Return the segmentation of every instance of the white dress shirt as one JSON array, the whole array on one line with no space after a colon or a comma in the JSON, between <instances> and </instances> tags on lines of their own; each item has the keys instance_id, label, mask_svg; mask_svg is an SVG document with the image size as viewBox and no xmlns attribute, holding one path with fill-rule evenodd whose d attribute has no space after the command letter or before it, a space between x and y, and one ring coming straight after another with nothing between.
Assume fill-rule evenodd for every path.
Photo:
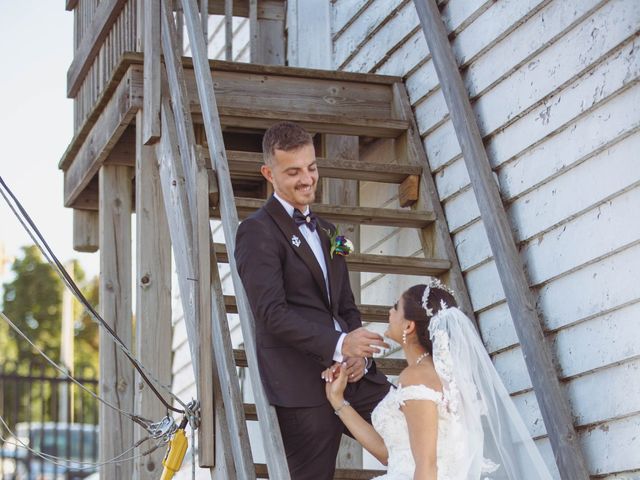
<instances>
[{"instance_id":1,"label":"white dress shirt","mask_svg":"<svg viewBox=\"0 0 640 480\"><path fill-rule=\"evenodd\" d=\"M298 227L302 235L309 245L322 271L328 294L330 296L330 288L328 280L327 268L323 250L322 251L321 241L317 229L321 227L318 223L315 231L311 231L305 223ZM343 343L346 336L336 319L333 319L335 330L342 332L336 346L334 353L333 360L337 362L342 362L344 358L341 352ZM281 203L290 217L293 217L295 207L285 200L280 197L276 192L273 196ZM302 213L307 216L310 212L308 205Z\"/></svg>"}]
</instances>

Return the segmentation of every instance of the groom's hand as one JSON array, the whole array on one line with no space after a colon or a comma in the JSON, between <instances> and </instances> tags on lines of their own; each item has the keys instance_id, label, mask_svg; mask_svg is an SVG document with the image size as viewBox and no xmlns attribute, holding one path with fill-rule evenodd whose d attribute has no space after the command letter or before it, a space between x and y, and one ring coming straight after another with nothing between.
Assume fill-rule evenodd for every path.
<instances>
[{"instance_id":1,"label":"groom's hand","mask_svg":"<svg viewBox=\"0 0 640 480\"><path fill-rule=\"evenodd\" d=\"M383 341L383 337L362 327L348 333L345 337L342 346L342 355L345 357L370 357L379 352L385 348L389 348L389 345Z\"/></svg>"},{"instance_id":2,"label":"groom's hand","mask_svg":"<svg viewBox=\"0 0 640 480\"><path fill-rule=\"evenodd\" d=\"M344 363L346 366L346 371L348 379L348 383L354 383L358 381L363 377L365 373L366 359L357 357L351 357L349 358L345 358Z\"/></svg>"}]
</instances>

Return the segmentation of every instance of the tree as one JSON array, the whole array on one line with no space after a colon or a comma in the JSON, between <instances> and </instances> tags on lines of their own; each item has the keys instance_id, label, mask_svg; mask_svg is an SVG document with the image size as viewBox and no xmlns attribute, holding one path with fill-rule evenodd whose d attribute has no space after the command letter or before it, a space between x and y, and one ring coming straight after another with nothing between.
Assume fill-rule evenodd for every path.
<instances>
[{"instance_id":1,"label":"tree","mask_svg":"<svg viewBox=\"0 0 640 480\"><path fill-rule=\"evenodd\" d=\"M14 261L12 268L14 279L3 285L3 311L32 341L52 359L59 364L60 358L60 344L62 292L66 287L53 268L45 261L36 246L22 247L23 256ZM97 370L98 364L98 327L85 310L78 302L74 302L76 366L90 366ZM21 365L29 363L33 358L34 352L30 345L4 323L0 340L0 362L13 361ZM90 303L95 306L98 300L98 282L97 277L87 282L83 271L77 261L73 261L73 276Z\"/></svg>"},{"instance_id":2,"label":"tree","mask_svg":"<svg viewBox=\"0 0 640 480\"><path fill-rule=\"evenodd\" d=\"M60 363L62 293L66 287L53 268L45 261L36 246L22 247L22 255L12 264L13 280L3 285L3 312L32 342L56 363ZM29 344L4 322L0 322L0 366L4 366L5 370L11 365L15 373L23 376L35 371L45 373L49 376L57 376L58 372L51 368L42 366L44 361ZM80 376L86 376L87 369L95 374L98 370L98 326L76 301L74 307L74 316L75 368L81 370ZM97 305L98 297L97 279L86 282L85 275L77 261L73 261L73 276L87 298L92 305ZM19 397L19 403L24 404L21 397L29 395L25 391L6 388L2 393L4 404L9 405ZM47 396L51 393L43 391L41 396Z\"/></svg>"}]
</instances>

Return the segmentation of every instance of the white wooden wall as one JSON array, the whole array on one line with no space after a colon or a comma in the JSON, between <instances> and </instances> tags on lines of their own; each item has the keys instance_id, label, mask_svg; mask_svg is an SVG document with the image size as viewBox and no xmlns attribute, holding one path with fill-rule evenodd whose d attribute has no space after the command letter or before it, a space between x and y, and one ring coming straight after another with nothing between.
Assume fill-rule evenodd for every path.
<instances>
[{"instance_id":1,"label":"white wooden wall","mask_svg":"<svg viewBox=\"0 0 640 480\"><path fill-rule=\"evenodd\" d=\"M490 159L533 290L537 295L537 305L571 406L591 474L596 478L640 479L640 230L640 1L632 0L450 0L439 2ZM413 4L411 0L336 0L332 3L333 67L338 70L403 75L485 343L497 367L543 453L557 476L545 430L521 353L459 147ZM363 248L370 253L420 254L417 236L412 232L370 227L363 235ZM371 275L363 280L362 302L383 302L406 287L398 279ZM396 190L372 183L361 186L361 197L366 204L396 206Z\"/></svg>"}]
</instances>

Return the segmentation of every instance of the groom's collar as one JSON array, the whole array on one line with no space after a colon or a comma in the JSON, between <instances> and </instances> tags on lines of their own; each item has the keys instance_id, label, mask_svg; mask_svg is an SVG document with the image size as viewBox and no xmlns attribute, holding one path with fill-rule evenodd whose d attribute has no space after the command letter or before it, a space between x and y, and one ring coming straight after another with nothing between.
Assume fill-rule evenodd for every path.
<instances>
[{"instance_id":1,"label":"groom's collar","mask_svg":"<svg viewBox=\"0 0 640 480\"><path fill-rule=\"evenodd\" d=\"M290 217L293 217L295 207L289 203L289 202L281 198L278 194L274 192L273 195L280 203ZM305 211L301 212L305 215L309 215L309 207L307 204Z\"/></svg>"}]
</instances>

